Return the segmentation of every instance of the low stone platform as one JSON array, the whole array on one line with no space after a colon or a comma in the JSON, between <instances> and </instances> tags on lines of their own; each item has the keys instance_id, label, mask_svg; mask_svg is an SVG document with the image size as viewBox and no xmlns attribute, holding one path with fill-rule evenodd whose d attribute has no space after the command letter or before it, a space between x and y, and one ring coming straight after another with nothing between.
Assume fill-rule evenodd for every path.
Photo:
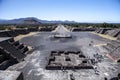
<instances>
[{"instance_id":1,"label":"low stone platform","mask_svg":"<svg viewBox=\"0 0 120 80\"><path fill-rule=\"evenodd\" d=\"M72 38L72 35L68 34L63 35L65 34L57 34L53 36L55 37L53 38Z\"/></svg>"},{"instance_id":2,"label":"low stone platform","mask_svg":"<svg viewBox=\"0 0 120 80\"><path fill-rule=\"evenodd\" d=\"M93 68L89 61L81 51L51 51L51 55L50 55L48 63L46 67L46 69L51 70L64 70L79 69L92 69Z\"/></svg>"}]
</instances>

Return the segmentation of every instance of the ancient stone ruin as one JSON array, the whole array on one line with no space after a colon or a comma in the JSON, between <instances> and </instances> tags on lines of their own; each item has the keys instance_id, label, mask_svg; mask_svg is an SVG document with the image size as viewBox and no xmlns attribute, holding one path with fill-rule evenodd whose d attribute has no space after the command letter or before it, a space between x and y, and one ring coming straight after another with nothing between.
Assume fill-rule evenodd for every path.
<instances>
[{"instance_id":1,"label":"ancient stone ruin","mask_svg":"<svg viewBox=\"0 0 120 80\"><path fill-rule=\"evenodd\" d=\"M52 32L56 33L54 34L54 38L72 38L72 36L69 30L62 25L58 25L58 27L53 31Z\"/></svg>"},{"instance_id":2,"label":"ancient stone ruin","mask_svg":"<svg viewBox=\"0 0 120 80\"><path fill-rule=\"evenodd\" d=\"M4 70L10 66L19 62L23 61L26 55L29 50L28 47L21 43L18 42L20 41L16 41L12 38L1 38L0 41L0 70Z\"/></svg>"},{"instance_id":3,"label":"ancient stone ruin","mask_svg":"<svg viewBox=\"0 0 120 80\"><path fill-rule=\"evenodd\" d=\"M72 70L77 69L93 69L93 67L90 63L88 59L89 58L85 58L87 57L80 51L51 51L51 54L50 54L48 63L46 67L47 70L70 70L74 69Z\"/></svg>"}]
</instances>

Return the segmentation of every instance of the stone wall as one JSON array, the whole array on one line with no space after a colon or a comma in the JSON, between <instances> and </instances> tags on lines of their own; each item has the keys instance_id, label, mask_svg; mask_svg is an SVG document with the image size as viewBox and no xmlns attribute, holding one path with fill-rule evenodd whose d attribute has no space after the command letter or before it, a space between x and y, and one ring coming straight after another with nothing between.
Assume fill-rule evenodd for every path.
<instances>
[{"instance_id":1,"label":"stone wall","mask_svg":"<svg viewBox=\"0 0 120 80\"><path fill-rule=\"evenodd\" d=\"M81 31L95 31L97 29L93 28L74 28L70 31L76 32Z\"/></svg>"},{"instance_id":2,"label":"stone wall","mask_svg":"<svg viewBox=\"0 0 120 80\"><path fill-rule=\"evenodd\" d=\"M18 29L5 31L0 31L0 37L15 37L21 34L27 34L31 32L42 31L43 31L47 32L45 31L50 32L56 28L40 28L39 30L39 27L31 27L33 28L22 29Z\"/></svg>"},{"instance_id":3,"label":"stone wall","mask_svg":"<svg viewBox=\"0 0 120 80\"><path fill-rule=\"evenodd\" d=\"M9 36L6 31L0 31L0 37L9 37Z\"/></svg>"},{"instance_id":4,"label":"stone wall","mask_svg":"<svg viewBox=\"0 0 120 80\"><path fill-rule=\"evenodd\" d=\"M47 32L54 30L51 28L40 28L40 31L49 31Z\"/></svg>"}]
</instances>

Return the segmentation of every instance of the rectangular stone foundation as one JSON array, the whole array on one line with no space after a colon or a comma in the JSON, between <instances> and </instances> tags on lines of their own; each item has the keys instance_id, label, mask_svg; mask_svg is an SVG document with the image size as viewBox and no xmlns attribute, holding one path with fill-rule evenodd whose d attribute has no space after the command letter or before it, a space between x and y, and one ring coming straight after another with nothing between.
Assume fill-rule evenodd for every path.
<instances>
[{"instance_id":1,"label":"rectangular stone foundation","mask_svg":"<svg viewBox=\"0 0 120 80\"><path fill-rule=\"evenodd\" d=\"M51 54L50 54L48 63L46 67L47 70L65 70L80 69L93 69L93 67L90 63L89 61L81 51L51 51Z\"/></svg>"}]
</instances>

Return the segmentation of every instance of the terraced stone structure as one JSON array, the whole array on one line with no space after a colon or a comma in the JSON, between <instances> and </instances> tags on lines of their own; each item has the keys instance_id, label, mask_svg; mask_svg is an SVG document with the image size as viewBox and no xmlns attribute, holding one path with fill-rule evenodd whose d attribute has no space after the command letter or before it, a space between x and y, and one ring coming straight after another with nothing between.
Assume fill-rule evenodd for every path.
<instances>
[{"instance_id":1,"label":"terraced stone structure","mask_svg":"<svg viewBox=\"0 0 120 80\"><path fill-rule=\"evenodd\" d=\"M51 55L50 55L48 63L46 67L47 70L71 70L74 69L72 70L77 69L93 69L93 68L88 59L89 58L85 58L87 57L80 51L51 51Z\"/></svg>"},{"instance_id":2,"label":"terraced stone structure","mask_svg":"<svg viewBox=\"0 0 120 80\"><path fill-rule=\"evenodd\" d=\"M107 34L107 31L112 29L108 28L99 28L98 30L97 28L95 32L98 33L103 34Z\"/></svg>"},{"instance_id":3,"label":"terraced stone structure","mask_svg":"<svg viewBox=\"0 0 120 80\"><path fill-rule=\"evenodd\" d=\"M115 41L114 40L109 42L108 42L106 46L103 46L109 51L108 55L110 55L115 61L120 62L120 41L119 40Z\"/></svg>"},{"instance_id":4,"label":"terraced stone structure","mask_svg":"<svg viewBox=\"0 0 120 80\"><path fill-rule=\"evenodd\" d=\"M23 61L29 49L28 48L28 47L21 43L18 42L20 41L15 41L13 38L9 37L5 38L0 38L0 70L4 70L10 66L19 62Z\"/></svg>"},{"instance_id":5,"label":"terraced stone structure","mask_svg":"<svg viewBox=\"0 0 120 80\"><path fill-rule=\"evenodd\" d=\"M114 30L109 30L105 33L113 37L117 37L120 33L120 29L112 29Z\"/></svg>"}]
</instances>

